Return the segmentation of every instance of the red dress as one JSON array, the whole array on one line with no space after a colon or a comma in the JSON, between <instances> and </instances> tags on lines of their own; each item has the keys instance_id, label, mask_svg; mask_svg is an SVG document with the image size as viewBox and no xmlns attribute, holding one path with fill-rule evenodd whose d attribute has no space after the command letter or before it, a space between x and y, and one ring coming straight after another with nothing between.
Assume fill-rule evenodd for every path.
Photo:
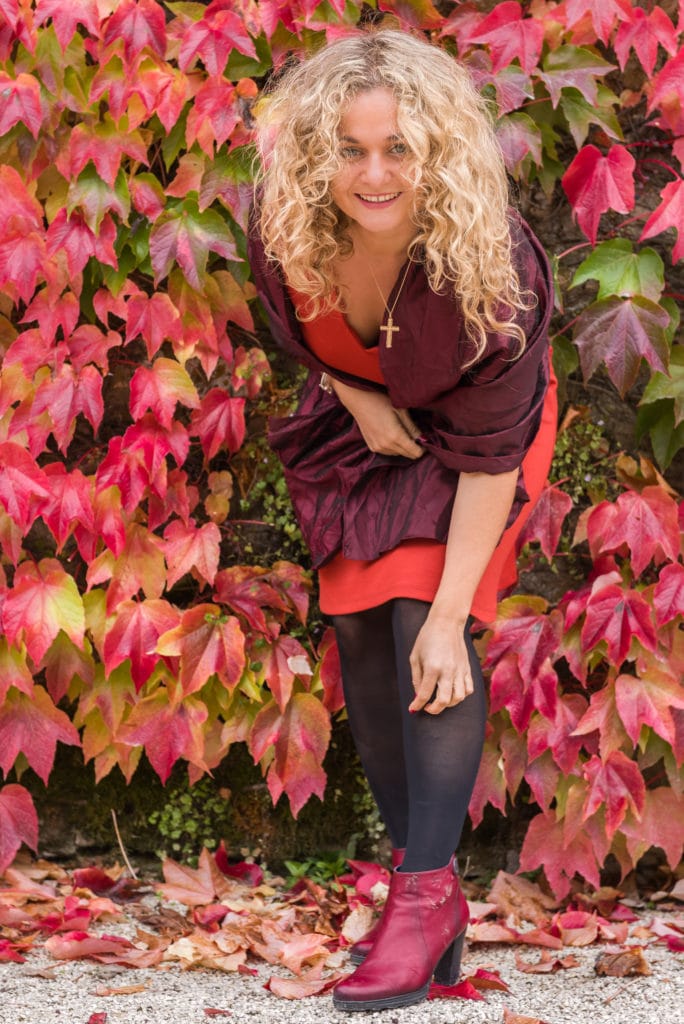
<instances>
[{"instance_id":1,"label":"red dress","mask_svg":"<svg viewBox=\"0 0 684 1024\"><path fill-rule=\"evenodd\" d=\"M393 598L406 597L431 602L434 598L442 576L446 546L437 540L419 539L403 541L395 548L370 561L349 559L340 552L319 569L320 608L328 615L351 613L379 605ZM557 419L557 382L551 370L551 378L544 404L540 428L522 463L524 482L530 500L503 534L478 585L471 609L472 615L485 623L495 618L498 593L514 584L517 578L516 559L516 541L546 482L554 447ZM380 369L377 345L367 349L339 311L333 311L312 321L301 323L301 329L308 348L323 362L330 366L379 383L385 383ZM291 293L297 305L297 293Z\"/></svg>"}]
</instances>

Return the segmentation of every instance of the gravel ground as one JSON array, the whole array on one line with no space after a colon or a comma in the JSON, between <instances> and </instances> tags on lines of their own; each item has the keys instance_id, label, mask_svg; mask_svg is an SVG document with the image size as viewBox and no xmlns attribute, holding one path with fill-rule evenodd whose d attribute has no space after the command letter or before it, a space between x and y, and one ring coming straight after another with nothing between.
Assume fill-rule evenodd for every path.
<instances>
[{"instance_id":1,"label":"gravel ground","mask_svg":"<svg viewBox=\"0 0 684 1024\"><path fill-rule=\"evenodd\" d=\"M438 1000L405 1009L371 1013L342 1014L334 1010L329 994L290 1002L265 991L262 985L276 972L270 965L259 965L257 977L197 970L183 971L174 965L145 970L114 968L84 961L58 962L42 951L32 953L25 964L0 964L0 1024L87 1024L92 1014L106 1012L106 1024L205 1024L212 1019L230 1024L304 1024L376 1022L386 1024L502 1024L504 1009L552 1024L681 1024L684 1020L684 956L669 953L664 946L649 946L645 953L653 975L628 978L598 978L594 972L594 961L605 945L569 950L579 958L581 966L549 975L528 975L516 970L513 948L475 946L464 961L465 972L469 974L479 967L498 970L511 989L510 993L486 992L486 1001ZM101 986L113 988L144 984L145 991L126 995L98 996L94 991ZM525 948L521 955L528 961L537 961L541 950ZM227 1016L204 1013L206 1009L229 1011ZM54 979L35 975L48 967Z\"/></svg>"}]
</instances>

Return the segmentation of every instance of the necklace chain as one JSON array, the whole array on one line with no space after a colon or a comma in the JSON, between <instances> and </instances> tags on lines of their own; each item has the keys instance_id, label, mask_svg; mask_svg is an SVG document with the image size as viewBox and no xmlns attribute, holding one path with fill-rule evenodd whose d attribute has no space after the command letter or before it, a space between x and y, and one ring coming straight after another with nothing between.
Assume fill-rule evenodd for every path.
<instances>
[{"instance_id":1,"label":"necklace chain","mask_svg":"<svg viewBox=\"0 0 684 1024\"><path fill-rule=\"evenodd\" d=\"M385 344L388 349L392 347L393 334L399 332L400 328L393 323L393 314L398 302L409 272L411 265L411 259L409 254L406 268L391 308L389 306L375 275L372 265L367 256L366 259L371 276L382 300L387 316L387 323L380 326L380 330L385 332Z\"/></svg>"}]
</instances>

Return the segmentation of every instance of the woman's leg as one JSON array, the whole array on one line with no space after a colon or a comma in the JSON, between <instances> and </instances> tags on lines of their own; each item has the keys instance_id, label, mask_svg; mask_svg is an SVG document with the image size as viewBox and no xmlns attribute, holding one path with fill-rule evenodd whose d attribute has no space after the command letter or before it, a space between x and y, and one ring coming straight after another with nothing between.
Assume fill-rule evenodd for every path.
<instances>
[{"instance_id":1,"label":"woman's leg","mask_svg":"<svg viewBox=\"0 0 684 1024\"><path fill-rule=\"evenodd\" d=\"M394 848L404 848L408 829L407 781L404 760L403 714L398 693L391 602L370 609L333 617L340 657L347 712L355 745L374 797Z\"/></svg>"},{"instance_id":2,"label":"woman's leg","mask_svg":"<svg viewBox=\"0 0 684 1024\"><path fill-rule=\"evenodd\" d=\"M481 758L486 716L486 700L482 672L468 629L465 634L469 652L474 692L458 705L446 709L436 716L422 711L411 715L407 709L414 696L409 660L413 645L430 609L429 603L403 598L393 601L393 624L396 652L397 679L404 732L404 753L408 791L409 823L402 871L412 872L436 869L445 865L458 845Z\"/></svg>"}]
</instances>

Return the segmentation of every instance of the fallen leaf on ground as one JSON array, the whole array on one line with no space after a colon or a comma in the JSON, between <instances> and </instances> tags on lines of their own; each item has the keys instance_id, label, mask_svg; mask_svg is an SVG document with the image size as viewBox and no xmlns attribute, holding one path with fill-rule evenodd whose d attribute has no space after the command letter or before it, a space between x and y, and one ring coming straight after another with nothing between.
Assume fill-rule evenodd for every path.
<instances>
[{"instance_id":1,"label":"fallen leaf on ground","mask_svg":"<svg viewBox=\"0 0 684 1024\"><path fill-rule=\"evenodd\" d=\"M88 1020L88 1024L106 1024L107 1018L107 1013L105 1012L92 1013Z\"/></svg>"},{"instance_id":2,"label":"fallen leaf on ground","mask_svg":"<svg viewBox=\"0 0 684 1024\"><path fill-rule=\"evenodd\" d=\"M580 961L573 953L563 958L553 957L549 950L543 949L539 960L535 962L528 962L524 960L516 952L516 968L523 973L532 974L536 974L555 973L560 970L572 968L580 966Z\"/></svg>"},{"instance_id":3,"label":"fallen leaf on ground","mask_svg":"<svg viewBox=\"0 0 684 1024\"><path fill-rule=\"evenodd\" d=\"M670 898L680 901L684 902L684 878L678 880L669 894Z\"/></svg>"},{"instance_id":4,"label":"fallen leaf on ground","mask_svg":"<svg viewBox=\"0 0 684 1024\"><path fill-rule=\"evenodd\" d=\"M557 950L563 948L563 942L561 938L543 929L536 928L527 931L514 933L514 937L512 941L525 945L539 946Z\"/></svg>"},{"instance_id":5,"label":"fallen leaf on ground","mask_svg":"<svg viewBox=\"0 0 684 1024\"><path fill-rule=\"evenodd\" d=\"M163 953L164 961L179 960L184 968L197 967L204 967L229 973L237 971L239 966L245 962L247 953L245 949L228 952L223 951L211 937L195 932L190 936L186 936L178 940L167 948Z\"/></svg>"},{"instance_id":6,"label":"fallen leaf on ground","mask_svg":"<svg viewBox=\"0 0 684 1024\"><path fill-rule=\"evenodd\" d=\"M599 925L596 914L591 914L584 911L571 911L554 915L552 927L559 935L564 946L583 946L592 944L597 939Z\"/></svg>"},{"instance_id":7,"label":"fallen leaf on ground","mask_svg":"<svg viewBox=\"0 0 684 1024\"><path fill-rule=\"evenodd\" d=\"M454 985L448 986L434 983L430 985L427 998L430 1000L439 999L458 998L483 1001L484 998L471 982L470 980L465 979Z\"/></svg>"},{"instance_id":8,"label":"fallen leaf on ground","mask_svg":"<svg viewBox=\"0 0 684 1024\"><path fill-rule=\"evenodd\" d=\"M298 999L323 994L331 989L345 974L338 972L326 979L318 979L308 980L302 977L294 978L271 977L263 987L279 997L287 999Z\"/></svg>"},{"instance_id":9,"label":"fallen leaf on ground","mask_svg":"<svg viewBox=\"0 0 684 1024\"><path fill-rule=\"evenodd\" d=\"M370 906L358 904L347 917L342 927L341 934L348 943L352 944L363 938L370 930L373 924L375 917L373 910Z\"/></svg>"},{"instance_id":10,"label":"fallen leaf on ground","mask_svg":"<svg viewBox=\"0 0 684 1024\"><path fill-rule=\"evenodd\" d=\"M532 1017L520 1015L504 1008L503 1024L549 1024L537 1017Z\"/></svg>"},{"instance_id":11,"label":"fallen leaf on ground","mask_svg":"<svg viewBox=\"0 0 684 1024\"><path fill-rule=\"evenodd\" d=\"M489 900L496 904L502 917L508 920L510 918L517 924L527 921L542 928L548 921L550 911L558 907L557 901L544 893L540 886L524 878L499 871L489 893Z\"/></svg>"},{"instance_id":12,"label":"fallen leaf on ground","mask_svg":"<svg viewBox=\"0 0 684 1024\"><path fill-rule=\"evenodd\" d=\"M641 947L636 946L615 952L603 952L599 954L595 962L595 971L598 976L623 977L635 975L648 975L652 973L649 965L645 958Z\"/></svg>"},{"instance_id":13,"label":"fallen leaf on ground","mask_svg":"<svg viewBox=\"0 0 684 1024\"><path fill-rule=\"evenodd\" d=\"M489 989L510 992L509 985L499 976L498 972L486 970L482 968L478 968L474 975L467 976L464 980L469 981L477 990L485 990Z\"/></svg>"},{"instance_id":14,"label":"fallen leaf on ground","mask_svg":"<svg viewBox=\"0 0 684 1024\"><path fill-rule=\"evenodd\" d=\"M112 996L136 994L147 990L147 985L143 984L117 987L102 986L98 986L95 990L93 994L99 997L107 997Z\"/></svg>"},{"instance_id":15,"label":"fallen leaf on ground","mask_svg":"<svg viewBox=\"0 0 684 1024\"><path fill-rule=\"evenodd\" d=\"M504 943L511 944L516 942L518 938L515 932L511 929L501 924L494 922L479 922L468 926L467 937L469 943Z\"/></svg>"},{"instance_id":16,"label":"fallen leaf on ground","mask_svg":"<svg viewBox=\"0 0 684 1024\"><path fill-rule=\"evenodd\" d=\"M228 1016L232 1015L231 1011L213 1008L204 1008L204 1014L209 1017Z\"/></svg>"}]
</instances>

